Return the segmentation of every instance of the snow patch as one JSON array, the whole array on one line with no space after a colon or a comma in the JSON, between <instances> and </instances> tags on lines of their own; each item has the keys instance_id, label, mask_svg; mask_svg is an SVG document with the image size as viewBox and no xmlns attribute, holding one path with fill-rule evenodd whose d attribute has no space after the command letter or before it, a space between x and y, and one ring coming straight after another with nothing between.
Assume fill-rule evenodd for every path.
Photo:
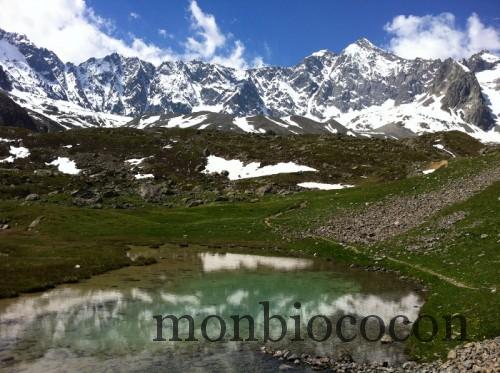
<instances>
[{"instance_id":1,"label":"snow patch","mask_svg":"<svg viewBox=\"0 0 500 373\"><path fill-rule=\"evenodd\" d=\"M335 190L349 188L354 187L354 185L342 184L330 184L326 183L310 182L305 182L297 184L300 187L310 189L331 190Z\"/></svg>"},{"instance_id":2,"label":"snow patch","mask_svg":"<svg viewBox=\"0 0 500 373\"><path fill-rule=\"evenodd\" d=\"M255 127L249 123L247 118L245 117L235 117L233 121L234 124L245 132L256 132Z\"/></svg>"},{"instance_id":3,"label":"snow patch","mask_svg":"<svg viewBox=\"0 0 500 373\"><path fill-rule=\"evenodd\" d=\"M20 147L13 146L11 145L9 150L10 156L2 160L0 160L0 163L12 163L17 159L27 158L30 154L30 150L25 147L20 146Z\"/></svg>"},{"instance_id":4,"label":"snow patch","mask_svg":"<svg viewBox=\"0 0 500 373\"><path fill-rule=\"evenodd\" d=\"M329 53L329 51L325 49L321 50L320 50L311 54L311 56L318 57L322 57Z\"/></svg>"},{"instance_id":5,"label":"snow patch","mask_svg":"<svg viewBox=\"0 0 500 373\"><path fill-rule=\"evenodd\" d=\"M139 165L145 160L152 157L145 157L143 158L134 158L126 160L125 159L125 163L127 163L133 166L137 166Z\"/></svg>"},{"instance_id":6,"label":"snow patch","mask_svg":"<svg viewBox=\"0 0 500 373\"><path fill-rule=\"evenodd\" d=\"M283 121L290 125L290 126L294 126L299 128L302 129L302 127L298 123L293 120L292 121L292 116L285 116L287 117L279 118Z\"/></svg>"},{"instance_id":7,"label":"snow patch","mask_svg":"<svg viewBox=\"0 0 500 373\"><path fill-rule=\"evenodd\" d=\"M191 110L193 112L199 112L206 111L211 112L218 113L222 112L224 107L223 104L212 105L208 105L200 104L199 105L193 106Z\"/></svg>"},{"instance_id":8,"label":"snow patch","mask_svg":"<svg viewBox=\"0 0 500 373\"><path fill-rule=\"evenodd\" d=\"M439 149L448 153L454 158L456 158L456 156L452 152L448 150L441 144L434 144L433 146L438 149Z\"/></svg>"},{"instance_id":9,"label":"snow patch","mask_svg":"<svg viewBox=\"0 0 500 373\"><path fill-rule=\"evenodd\" d=\"M76 167L76 163L68 158L66 157L58 157L57 159L49 163L46 163L46 165L50 165L55 166L57 167L59 171L66 174L75 175L79 174L81 170Z\"/></svg>"},{"instance_id":10,"label":"snow patch","mask_svg":"<svg viewBox=\"0 0 500 373\"><path fill-rule=\"evenodd\" d=\"M494 68L490 70L486 70L479 72L475 74L478 81L481 87L482 94L485 95L489 102L489 106L492 112L496 117L496 124L500 126L500 88L499 84L500 78L500 64L497 64ZM483 57L484 60L484 54Z\"/></svg>"},{"instance_id":11,"label":"snow patch","mask_svg":"<svg viewBox=\"0 0 500 373\"><path fill-rule=\"evenodd\" d=\"M11 44L6 40L2 39L1 41L0 39L0 60L7 61L18 61L22 63L26 63L25 57L24 56L19 50L17 47Z\"/></svg>"},{"instance_id":12,"label":"snow patch","mask_svg":"<svg viewBox=\"0 0 500 373\"><path fill-rule=\"evenodd\" d=\"M154 123L160 119L160 115L156 115L158 116L151 116L147 118L143 119L140 119L138 127L140 129L142 129L149 125Z\"/></svg>"},{"instance_id":13,"label":"snow patch","mask_svg":"<svg viewBox=\"0 0 500 373\"><path fill-rule=\"evenodd\" d=\"M459 66L466 72L470 72L470 69L466 66L460 62L458 61L456 61Z\"/></svg>"},{"instance_id":14,"label":"snow patch","mask_svg":"<svg viewBox=\"0 0 500 373\"><path fill-rule=\"evenodd\" d=\"M481 58L485 61L487 62L494 63L500 60L500 57L487 52L485 52L481 54Z\"/></svg>"},{"instance_id":15,"label":"snow patch","mask_svg":"<svg viewBox=\"0 0 500 373\"><path fill-rule=\"evenodd\" d=\"M207 166L202 172L206 174L215 173L221 173L226 170L229 173L228 178L231 180L235 180L265 176L283 173L292 173L309 171L316 172L316 169L306 166L297 164L293 162L281 162L277 164L261 167L259 162L252 162L245 165L241 160L227 160L221 157L210 155L207 159Z\"/></svg>"},{"instance_id":16,"label":"snow patch","mask_svg":"<svg viewBox=\"0 0 500 373\"><path fill-rule=\"evenodd\" d=\"M134 178L138 180L143 179L154 178L154 175L152 174L138 174L134 175Z\"/></svg>"},{"instance_id":17,"label":"snow patch","mask_svg":"<svg viewBox=\"0 0 500 373\"><path fill-rule=\"evenodd\" d=\"M188 128L199 124L206 120L208 117L208 115L191 116L187 115L180 115L169 120L167 125L165 126L168 128L172 128L176 127L183 128Z\"/></svg>"}]
</instances>

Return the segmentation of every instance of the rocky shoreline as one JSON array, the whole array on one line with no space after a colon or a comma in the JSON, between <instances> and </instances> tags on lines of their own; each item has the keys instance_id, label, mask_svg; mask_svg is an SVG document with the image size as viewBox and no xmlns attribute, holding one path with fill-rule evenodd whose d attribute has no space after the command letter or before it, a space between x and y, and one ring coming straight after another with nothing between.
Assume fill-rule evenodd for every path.
<instances>
[{"instance_id":1,"label":"rocky shoreline","mask_svg":"<svg viewBox=\"0 0 500 373\"><path fill-rule=\"evenodd\" d=\"M389 366L388 362L360 363L353 362L351 355L345 354L336 359L326 356L318 356L314 357L307 354L296 354L288 350L275 350L266 346L261 347L261 352L283 362L278 369L285 371L302 367L320 371L346 372L367 372L365 373L386 372L401 373L406 372L439 373L437 372L456 373L460 372L489 373L500 372L500 336L494 339L486 340L479 342L471 342L453 349L449 353L446 361L439 360L429 363L419 363L412 361L406 362L400 366Z\"/></svg>"}]
</instances>

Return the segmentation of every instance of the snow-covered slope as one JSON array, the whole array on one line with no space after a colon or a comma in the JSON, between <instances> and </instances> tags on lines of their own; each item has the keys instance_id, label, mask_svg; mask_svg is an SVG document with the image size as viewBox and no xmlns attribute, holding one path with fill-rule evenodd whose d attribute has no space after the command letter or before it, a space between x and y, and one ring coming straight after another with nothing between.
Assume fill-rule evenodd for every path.
<instances>
[{"instance_id":1,"label":"snow-covered slope","mask_svg":"<svg viewBox=\"0 0 500 373\"><path fill-rule=\"evenodd\" d=\"M186 114L177 114L147 115L134 119L126 125L141 129L158 127L169 128L180 128L207 129L227 131L242 133L253 133L260 134L273 133L278 135L299 134L349 134L355 136L357 135L334 120L330 120L326 122L319 122L305 117L297 116L289 116L281 118L275 118L261 115L253 116L239 117L228 114L222 114L205 111Z\"/></svg>"},{"instance_id":2,"label":"snow-covered slope","mask_svg":"<svg viewBox=\"0 0 500 373\"><path fill-rule=\"evenodd\" d=\"M156 66L136 58L128 58L115 54L99 59L92 58L78 66L62 62L54 53L34 45L24 36L0 30L0 87L20 104L69 128L77 126L120 126L137 117L129 124L141 128L152 126L214 128L261 133L268 131L280 133L328 133L347 130L371 133L389 131L394 136L415 134L432 131L458 129L485 140L496 140L500 126L499 57L485 52L462 61L444 60L404 59L380 49L364 38L348 46L338 54L325 50L314 53L292 67L271 66L243 71L198 61L169 61ZM218 113L219 117L215 118L209 114Z\"/></svg>"},{"instance_id":3,"label":"snow-covered slope","mask_svg":"<svg viewBox=\"0 0 500 373\"><path fill-rule=\"evenodd\" d=\"M495 117L496 124L500 126L500 57L487 52L483 52L472 57L469 63L470 67L474 70L476 78L481 86L483 95L486 97L490 109Z\"/></svg>"}]
</instances>

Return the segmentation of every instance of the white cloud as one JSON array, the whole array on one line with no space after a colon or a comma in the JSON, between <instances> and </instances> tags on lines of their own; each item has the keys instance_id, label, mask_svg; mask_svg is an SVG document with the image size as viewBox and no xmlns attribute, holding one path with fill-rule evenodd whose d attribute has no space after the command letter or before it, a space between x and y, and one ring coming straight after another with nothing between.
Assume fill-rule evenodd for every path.
<instances>
[{"instance_id":1,"label":"white cloud","mask_svg":"<svg viewBox=\"0 0 500 373\"><path fill-rule=\"evenodd\" d=\"M184 51L175 52L168 48L163 48L130 34L129 41L115 36L115 25L111 20L100 17L86 4L85 0L26 0L20 1L0 0L0 27L7 31L25 34L35 44L53 51L64 61L79 63L91 57L103 57L114 52L127 56L135 56L156 64L167 60L196 58L237 68L244 68L249 66L244 57L245 46L238 40L228 49L227 42L231 37L222 33L213 15L204 13L195 0L191 1L189 9L191 16L191 28L196 34L187 38ZM164 28L157 31L162 37L172 37ZM139 14L132 12L128 15L135 19L140 18Z\"/></svg>"},{"instance_id":2,"label":"white cloud","mask_svg":"<svg viewBox=\"0 0 500 373\"><path fill-rule=\"evenodd\" d=\"M191 27L195 30L197 34L201 39L201 41L196 39L195 37L190 37L187 39L186 46L188 53L192 53L196 57L203 57L207 58L212 57L217 49L226 43L226 37L221 32L217 24L213 15L204 13L198 5L196 1L192 0L190 4L191 19L192 21Z\"/></svg>"},{"instance_id":3,"label":"white cloud","mask_svg":"<svg viewBox=\"0 0 500 373\"><path fill-rule=\"evenodd\" d=\"M266 65L262 57L260 56L256 56L252 61L252 67L257 68L265 67Z\"/></svg>"},{"instance_id":4,"label":"white cloud","mask_svg":"<svg viewBox=\"0 0 500 373\"><path fill-rule=\"evenodd\" d=\"M111 53L117 52L126 56L137 56L143 59L156 63L174 58L174 54L168 49L162 49L139 38L133 38L129 43L110 34L113 29L112 22L96 15L92 9L87 6L84 0L26 0L20 1L0 0L0 27L8 31L26 34L29 39L37 45L47 48L53 51L64 61L79 63L91 57L102 57Z\"/></svg>"},{"instance_id":5,"label":"white cloud","mask_svg":"<svg viewBox=\"0 0 500 373\"><path fill-rule=\"evenodd\" d=\"M161 28L159 29L158 30L158 34L164 38L171 38L172 40L173 36L173 35L169 33L166 29Z\"/></svg>"},{"instance_id":6,"label":"white cloud","mask_svg":"<svg viewBox=\"0 0 500 373\"><path fill-rule=\"evenodd\" d=\"M186 57L189 59L201 59L231 67L238 69L245 69L255 64L249 64L244 57L245 47L243 43L239 40L235 41L232 48L228 50L227 45L227 41L232 37L223 34L218 26L214 16L203 12L195 0L191 0L189 9L191 13L191 28L196 32L196 36L189 37L185 43L186 51ZM255 57L254 62L263 64L262 57Z\"/></svg>"},{"instance_id":7,"label":"white cloud","mask_svg":"<svg viewBox=\"0 0 500 373\"><path fill-rule=\"evenodd\" d=\"M129 15L131 18L135 19L139 19L140 17L140 15L139 14L134 12L130 12Z\"/></svg>"},{"instance_id":8,"label":"white cloud","mask_svg":"<svg viewBox=\"0 0 500 373\"><path fill-rule=\"evenodd\" d=\"M396 54L405 58L414 58L418 57L425 58L464 58L485 49L495 52L500 51L500 31L491 26L485 26L481 21L478 15L474 13L468 18L466 26L462 28L456 25L455 16L450 13L444 13L437 15L413 16L398 15L383 27L391 36L389 43L389 49Z\"/></svg>"},{"instance_id":9,"label":"white cloud","mask_svg":"<svg viewBox=\"0 0 500 373\"><path fill-rule=\"evenodd\" d=\"M237 69L244 69L248 67L248 65L243 56L245 49L244 45L238 40L235 43L235 47L229 55L225 56L216 56L218 55L212 57L211 62L227 66L230 66Z\"/></svg>"}]
</instances>

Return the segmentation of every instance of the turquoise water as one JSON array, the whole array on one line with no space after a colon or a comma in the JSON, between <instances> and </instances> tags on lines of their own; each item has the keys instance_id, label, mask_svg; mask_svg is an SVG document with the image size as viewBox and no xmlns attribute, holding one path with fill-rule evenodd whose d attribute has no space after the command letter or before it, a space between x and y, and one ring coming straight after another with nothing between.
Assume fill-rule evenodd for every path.
<instances>
[{"instance_id":1,"label":"turquoise water","mask_svg":"<svg viewBox=\"0 0 500 373\"><path fill-rule=\"evenodd\" d=\"M400 363L405 360L402 343L367 342L359 338L345 344L333 335L324 342L316 342L307 336L306 323L314 315L326 315L334 323L341 315L350 314L359 317L375 314L388 323L391 317L401 314L415 320L423 300L412 288L396 280L393 276L354 270L327 261L233 253L220 253L190 249L168 249L155 250L160 263L145 267L128 267L75 284L61 286L47 292L22 296L16 299L0 300L0 366L3 370L17 372L76 371L80 372L121 371L276 371L281 363L260 353L259 348L264 345L289 349L298 354L305 352L315 355L338 356L347 352L357 361L374 361ZM153 341L157 332L154 315L191 315L195 323L194 333L198 341ZM269 301L271 314L281 315L287 321L288 333L280 343L263 342L263 301ZM256 342L232 342L233 326L231 315L250 315L254 318ZM209 315L219 315L226 322L226 334L221 342L207 342L201 333L201 322ZM302 341L292 343L296 324L289 316L300 316ZM216 338L220 331L219 323L213 320L206 325L209 338ZM312 329L319 339L327 331L323 322L317 320ZM270 324L271 335L277 337L281 330L280 324L273 320ZM182 339L188 337L188 324L180 321L179 334ZM172 331L169 322L165 320L164 339L170 339ZM245 339L248 334L247 323L242 321L240 335ZM346 329L345 334L352 335L357 329ZM300 310L293 306L300 301Z\"/></svg>"}]
</instances>

